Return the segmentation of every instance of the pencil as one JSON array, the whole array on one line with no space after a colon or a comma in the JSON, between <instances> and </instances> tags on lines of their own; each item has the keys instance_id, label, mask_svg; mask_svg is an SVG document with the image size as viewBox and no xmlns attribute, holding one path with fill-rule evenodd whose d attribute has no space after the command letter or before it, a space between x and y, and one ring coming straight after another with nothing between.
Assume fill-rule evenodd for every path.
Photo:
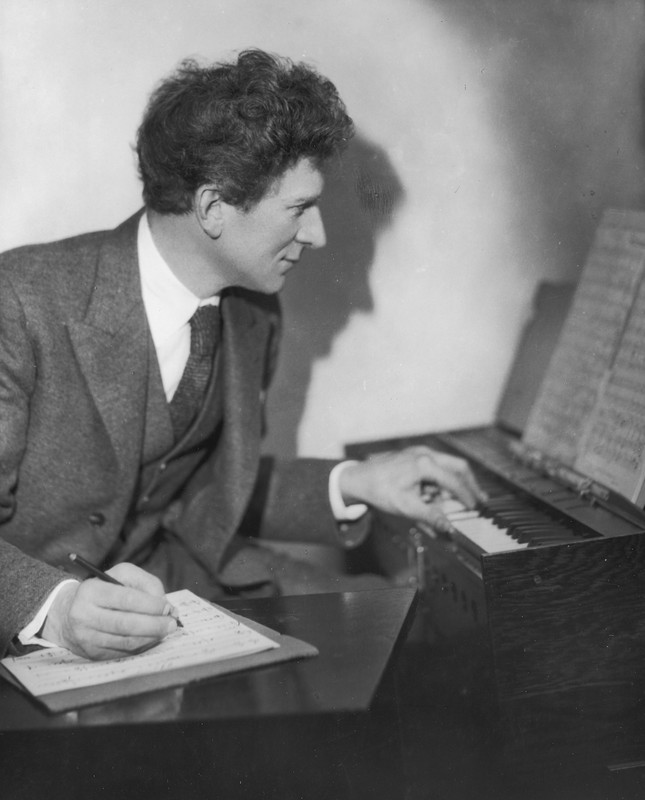
<instances>
[{"instance_id":1,"label":"pencil","mask_svg":"<svg viewBox=\"0 0 645 800\"><path fill-rule=\"evenodd\" d=\"M121 586L125 586L120 581L109 575L93 564L81 556L75 553L70 553L69 556L70 561L80 566L93 576L105 582ZM171 614L179 627L184 627L176 613Z\"/></svg>"}]
</instances>

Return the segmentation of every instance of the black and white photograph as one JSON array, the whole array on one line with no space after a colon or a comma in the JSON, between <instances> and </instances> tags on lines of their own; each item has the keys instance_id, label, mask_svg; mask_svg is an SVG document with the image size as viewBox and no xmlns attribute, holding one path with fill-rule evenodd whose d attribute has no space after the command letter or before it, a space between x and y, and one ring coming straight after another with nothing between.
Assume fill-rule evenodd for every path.
<instances>
[{"instance_id":1,"label":"black and white photograph","mask_svg":"<svg viewBox=\"0 0 645 800\"><path fill-rule=\"evenodd\" d=\"M636 800L645 796L645 5L632 0L1 0L0 19L0 799L206 800Z\"/></svg>"}]
</instances>

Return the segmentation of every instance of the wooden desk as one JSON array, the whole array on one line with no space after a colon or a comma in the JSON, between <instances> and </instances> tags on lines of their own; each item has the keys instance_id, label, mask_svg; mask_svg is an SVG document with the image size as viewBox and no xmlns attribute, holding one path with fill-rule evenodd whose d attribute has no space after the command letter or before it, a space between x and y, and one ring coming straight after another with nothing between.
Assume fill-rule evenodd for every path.
<instances>
[{"instance_id":1,"label":"wooden desk","mask_svg":"<svg viewBox=\"0 0 645 800\"><path fill-rule=\"evenodd\" d=\"M404 796L398 718L390 704L379 705L377 691L382 683L388 695L388 664L403 637L415 596L412 589L390 590L224 602L227 608L317 646L321 654L316 658L261 669L56 716L46 715L34 702L4 682L0 683L0 761L2 768L0 795L3 800L40 797L89 798L101 796L119 798L257 798L352 798L361 796L391 800Z\"/></svg>"},{"instance_id":2,"label":"wooden desk","mask_svg":"<svg viewBox=\"0 0 645 800\"><path fill-rule=\"evenodd\" d=\"M401 628L409 622L412 594L407 590L227 602L233 610L318 645L322 655L309 661L263 669L174 691L167 691L59 717L48 717L20 693L0 681L0 798L4 800L120 798L190 800L212 799L351 800L519 800L641 800L645 795L645 766L619 769L633 761L645 763L645 725L640 708L614 719L610 708L581 710L579 718L564 718L553 709L542 740L515 739L515 755L509 754L505 738L496 727L493 695L469 648L461 649L454 643L402 642ZM604 730L620 728L634 746L618 759Z\"/></svg>"}]
</instances>

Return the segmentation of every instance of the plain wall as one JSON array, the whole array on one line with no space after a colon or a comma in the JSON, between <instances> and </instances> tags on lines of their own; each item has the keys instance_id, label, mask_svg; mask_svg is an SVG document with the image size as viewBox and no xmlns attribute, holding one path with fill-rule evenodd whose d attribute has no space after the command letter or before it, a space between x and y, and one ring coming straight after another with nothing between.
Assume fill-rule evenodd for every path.
<instances>
[{"instance_id":1,"label":"plain wall","mask_svg":"<svg viewBox=\"0 0 645 800\"><path fill-rule=\"evenodd\" d=\"M323 205L329 244L305 258L284 289L285 337L282 359L270 403L268 448L283 454L338 456L345 442L490 422L537 282L543 278L570 280L578 275L603 207L643 207L643 136L644 16L641 0L325 0L103 0L3 0L0 6L0 249L116 225L141 205L131 145L146 98L156 81L187 55L215 60L248 46L258 46L314 64L337 84L359 131L341 172L329 180Z\"/></svg>"}]
</instances>

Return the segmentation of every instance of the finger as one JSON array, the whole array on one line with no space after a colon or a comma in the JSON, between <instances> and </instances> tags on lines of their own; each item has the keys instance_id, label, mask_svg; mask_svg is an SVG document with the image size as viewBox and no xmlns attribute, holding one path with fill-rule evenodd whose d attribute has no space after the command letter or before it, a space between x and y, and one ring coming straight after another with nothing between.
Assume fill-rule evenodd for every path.
<instances>
[{"instance_id":1,"label":"finger","mask_svg":"<svg viewBox=\"0 0 645 800\"><path fill-rule=\"evenodd\" d=\"M125 585L137 588L143 592L153 595L159 596L164 595L164 588L162 583L158 578L133 564L125 562L116 565L108 570L106 573L115 578Z\"/></svg>"},{"instance_id":2,"label":"finger","mask_svg":"<svg viewBox=\"0 0 645 800\"><path fill-rule=\"evenodd\" d=\"M437 484L448 490L452 494L464 503L466 506L471 507L477 503L476 496L454 471L454 463L444 461L440 463L428 453L417 455L417 466L422 476L422 480Z\"/></svg>"},{"instance_id":3,"label":"finger","mask_svg":"<svg viewBox=\"0 0 645 800\"><path fill-rule=\"evenodd\" d=\"M82 596L77 604L73 604L69 611L66 624L70 649L79 654L91 658L106 658L129 652L139 651L153 646L178 628L173 617L118 611L97 605ZM118 589L123 587L111 587Z\"/></svg>"},{"instance_id":4,"label":"finger","mask_svg":"<svg viewBox=\"0 0 645 800\"><path fill-rule=\"evenodd\" d=\"M121 586L107 583L95 578L84 581L79 590L77 598L78 602L85 602L98 608L118 611L156 616L162 616L170 613L171 607L164 595L153 595L130 586Z\"/></svg>"},{"instance_id":5,"label":"finger","mask_svg":"<svg viewBox=\"0 0 645 800\"><path fill-rule=\"evenodd\" d=\"M435 483L423 481L420 486L420 495L424 503L431 503L436 501L441 496L442 492L441 488Z\"/></svg>"},{"instance_id":6,"label":"finger","mask_svg":"<svg viewBox=\"0 0 645 800\"><path fill-rule=\"evenodd\" d=\"M427 523L440 538L453 542L455 536L458 532L452 523L436 505L430 505L425 508L425 512L420 520Z\"/></svg>"},{"instance_id":7,"label":"finger","mask_svg":"<svg viewBox=\"0 0 645 800\"><path fill-rule=\"evenodd\" d=\"M183 627L176 610L168 601L165 597L165 591L162 582L155 576L130 563L125 562L114 566L108 572L111 576L116 577L122 583L136 588L141 591L157 597L163 597L167 600L163 613L173 615L181 628Z\"/></svg>"},{"instance_id":8,"label":"finger","mask_svg":"<svg viewBox=\"0 0 645 800\"><path fill-rule=\"evenodd\" d=\"M423 516L419 518L419 522L424 523L429 526L437 537L445 542L449 542L454 548L459 538L459 531L442 511L440 506L434 504L427 507ZM421 530L425 530L422 524Z\"/></svg>"},{"instance_id":9,"label":"finger","mask_svg":"<svg viewBox=\"0 0 645 800\"><path fill-rule=\"evenodd\" d=\"M486 497L485 493L481 490L467 462L462 458L442 453L430 453L426 455L430 463L424 461L425 468L434 471L436 481L469 507L474 507L479 502L483 502Z\"/></svg>"},{"instance_id":10,"label":"finger","mask_svg":"<svg viewBox=\"0 0 645 800\"><path fill-rule=\"evenodd\" d=\"M454 472L446 471L446 481L447 487L452 494L469 508L474 508L480 501L480 491L472 475L467 471L461 471Z\"/></svg>"},{"instance_id":11,"label":"finger","mask_svg":"<svg viewBox=\"0 0 645 800\"><path fill-rule=\"evenodd\" d=\"M466 488L471 492L478 502L484 502L488 499L488 495L480 486L474 474L467 461L461 458L443 454L449 460L450 468Z\"/></svg>"},{"instance_id":12,"label":"finger","mask_svg":"<svg viewBox=\"0 0 645 800\"><path fill-rule=\"evenodd\" d=\"M135 637L160 640L177 628L176 620L172 616L143 614L126 611L118 611L111 609L97 608L92 618L91 623L93 629L102 633L124 638Z\"/></svg>"}]
</instances>

